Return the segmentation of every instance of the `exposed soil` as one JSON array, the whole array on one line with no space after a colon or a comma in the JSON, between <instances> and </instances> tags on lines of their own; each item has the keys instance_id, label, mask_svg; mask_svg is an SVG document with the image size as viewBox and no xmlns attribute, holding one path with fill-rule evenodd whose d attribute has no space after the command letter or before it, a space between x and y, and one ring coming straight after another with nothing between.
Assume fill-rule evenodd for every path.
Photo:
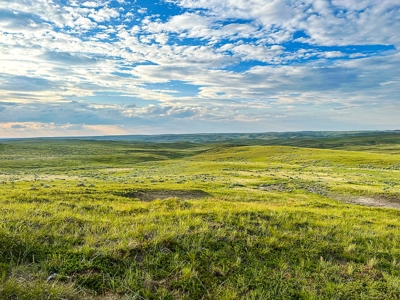
<instances>
[{"instance_id":1,"label":"exposed soil","mask_svg":"<svg viewBox=\"0 0 400 300\"><path fill-rule=\"evenodd\" d=\"M393 208L400 209L400 203L391 202L385 199L379 198L366 197L364 196L359 197L353 196L351 196L344 200L341 196L340 199L336 198L337 199L348 203L357 204L361 205L374 207L389 208Z\"/></svg>"},{"instance_id":2,"label":"exposed soil","mask_svg":"<svg viewBox=\"0 0 400 300\"><path fill-rule=\"evenodd\" d=\"M178 198L182 200L197 199L208 197L212 196L211 195L201 190L145 190L141 191L134 191L125 193L119 195L124 197L133 198L137 198L142 201L146 201L161 200L172 198Z\"/></svg>"},{"instance_id":3,"label":"exposed soil","mask_svg":"<svg viewBox=\"0 0 400 300\"><path fill-rule=\"evenodd\" d=\"M309 186L302 186L303 189L309 192L317 194L325 197L329 197L346 203L356 204L365 206L387 208L393 208L400 209L400 199L392 199L397 202L393 202L387 199L380 197L356 196L338 194L330 191L325 187L313 184L315 185ZM288 188L283 182L282 184L265 184L258 187L259 190L270 191L289 192L292 190Z\"/></svg>"}]
</instances>

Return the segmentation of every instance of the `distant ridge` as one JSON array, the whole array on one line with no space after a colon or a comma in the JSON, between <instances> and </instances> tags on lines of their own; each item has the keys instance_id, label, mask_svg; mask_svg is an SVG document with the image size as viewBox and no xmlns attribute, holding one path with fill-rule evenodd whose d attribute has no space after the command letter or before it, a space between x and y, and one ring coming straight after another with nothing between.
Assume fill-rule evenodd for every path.
<instances>
[{"instance_id":1,"label":"distant ridge","mask_svg":"<svg viewBox=\"0 0 400 300\"><path fill-rule=\"evenodd\" d=\"M203 143L233 143L237 142L240 143L252 141L257 141L262 143L276 141L290 140L307 139L358 137L389 135L393 135L400 134L400 130L388 130L386 131L309 131L287 132L244 133L209 133L187 134L172 134L150 135L121 135L99 136L87 136L65 137L46 137L24 138L6 138L0 139L0 141L19 140L83 140L106 141L136 141L154 143L173 143L180 142Z\"/></svg>"}]
</instances>

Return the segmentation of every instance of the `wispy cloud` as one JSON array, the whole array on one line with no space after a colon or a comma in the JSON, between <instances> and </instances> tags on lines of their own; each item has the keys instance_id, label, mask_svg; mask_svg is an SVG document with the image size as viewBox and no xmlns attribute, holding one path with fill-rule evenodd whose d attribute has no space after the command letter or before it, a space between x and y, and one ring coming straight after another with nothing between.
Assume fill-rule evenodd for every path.
<instances>
[{"instance_id":1,"label":"wispy cloud","mask_svg":"<svg viewBox=\"0 0 400 300\"><path fill-rule=\"evenodd\" d=\"M73 130L74 134L96 132L88 127L122 133L134 132L138 128L146 128L146 133L216 131L255 131L309 129L348 129L398 129L400 91L398 71L400 67L400 34L400 5L394 0L373 1L313 0L250 0L172 0L156 2L140 1L50 1L17 0L0 2L0 120L3 130L16 135L39 134L41 128L50 135ZM38 127L32 124L59 124Z\"/></svg>"}]
</instances>

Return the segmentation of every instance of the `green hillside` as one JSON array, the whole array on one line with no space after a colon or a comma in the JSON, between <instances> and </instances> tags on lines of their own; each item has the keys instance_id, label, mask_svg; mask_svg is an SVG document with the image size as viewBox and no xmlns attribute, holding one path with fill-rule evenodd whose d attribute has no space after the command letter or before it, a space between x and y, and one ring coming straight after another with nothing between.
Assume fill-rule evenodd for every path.
<instances>
[{"instance_id":1,"label":"green hillside","mask_svg":"<svg viewBox=\"0 0 400 300\"><path fill-rule=\"evenodd\" d=\"M217 143L194 143L190 142L156 143L134 141L44 140L5 141L0 144L0 299L400 299L400 184L400 148L397 135L375 135L319 138L283 138L274 145L265 145L265 141L250 139L243 145L221 141Z\"/></svg>"}]
</instances>

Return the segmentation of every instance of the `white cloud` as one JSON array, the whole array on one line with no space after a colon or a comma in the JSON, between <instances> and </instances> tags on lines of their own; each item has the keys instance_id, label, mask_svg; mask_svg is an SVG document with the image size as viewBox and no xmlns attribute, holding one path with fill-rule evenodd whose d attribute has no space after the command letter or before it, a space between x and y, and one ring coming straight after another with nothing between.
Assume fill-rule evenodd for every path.
<instances>
[{"instance_id":1,"label":"white cloud","mask_svg":"<svg viewBox=\"0 0 400 300\"><path fill-rule=\"evenodd\" d=\"M13 122L1 123L0 121L0 136L4 138L13 138L18 137L22 138L39 137L66 136L79 136L116 135L128 134L131 133L121 126L113 125L84 125L64 124L33 122Z\"/></svg>"},{"instance_id":2,"label":"white cloud","mask_svg":"<svg viewBox=\"0 0 400 300\"><path fill-rule=\"evenodd\" d=\"M147 8L141 8L136 11L140 14L146 14L147 12Z\"/></svg>"},{"instance_id":3,"label":"white cloud","mask_svg":"<svg viewBox=\"0 0 400 300\"><path fill-rule=\"evenodd\" d=\"M83 7L87 7L96 8L102 6L104 6L104 3L93 1L85 1L87 2L83 2L82 5Z\"/></svg>"},{"instance_id":4,"label":"white cloud","mask_svg":"<svg viewBox=\"0 0 400 300\"><path fill-rule=\"evenodd\" d=\"M253 0L249 1L243 0L223 0L219 1L207 0L178 0L173 2L185 8L208 10L211 17L218 16L218 19L238 18L252 20L263 26L263 31L270 43L288 41L296 30L306 31L310 35L309 42L326 45L365 44L400 44L400 38L395 31L395 23L399 24L400 8L396 0L387 0L377 1L373 0L359 1L349 1L339 0L330 2L323 0L294 0L290 1L282 0ZM339 13L341 9L346 11Z\"/></svg>"},{"instance_id":5,"label":"white cloud","mask_svg":"<svg viewBox=\"0 0 400 300\"><path fill-rule=\"evenodd\" d=\"M249 44L239 44L241 45L236 45L229 50L239 56L240 56L245 60L257 60L262 62L277 63L281 61L281 59L279 55L283 53L284 47L276 45L270 47L262 46L257 46Z\"/></svg>"},{"instance_id":6,"label":"white cloud","mask_svg":"<svg viewBox=\"0 0 400 300\"><path fill-rule=\"evenodd\" d=\"M296 117L295 112L306 116L303 105L316 107L317 115L324 111L323 104L336 112L335 108L351 111L363 111L362 107L371 105L371 110L383 114L384 109L378 109L371 104L376 103L391 110L388 114L394 116L393 103L399 102L398 70L400 66L399 45L400 7L395 0L372 1L268 0L180 0L174 2L183 8L181 13L164 19L159 15L148 15L145 9L121 0L116 8L115 1L73 1L63 5L58 1L17 0L0 2L0 98L2 102L23 103L65 103L66 99L83 99L104 94L127 96L157 104L129 109L111 105L75 107L69 110L80 113L76 116L68 115L76 124L90 115L99 127L102 123L119 124L120 120L139 118L137 126L145 119L160 122L182 119L195 121L234 120L241 122L248 120L262 120L263 115L279 115L281 119ZM30 115L29 106L7 109L8 115L1 115L10 122ZM174 87L162 86L171 81L179 81L181 86ZM365 50L366 45L376 45L385 50ZM305 43L292 46L294 35L298 36L296 41ZM378 44L394 46L390 48L383 48ZM23 121L41 123L39 119ZM45 121L46 115L37 113Z\"/></svg>"},{"instance_id":7,"label":"white cloud","mask_svg":"<svg viewBox=\"0 0 400 300\"><path fill-rule=\"evenodd\" d=\"M323 53L323 56L327 58L337 58L345 56L345 54L339 51L330 51Z\"/></svg>"},{"instance_id":8,"label":"white cloud","mask_svg":"<svg viewBox=\"0 0 400 300\"><path fill-rule=\"evenodd\" d=\"M116 18L119 17L119 13L117 9L105 7L97 11L91 13L87 16L100 23L103 22L108 21L112 18Z\"/></svg>"}]
</instances>

